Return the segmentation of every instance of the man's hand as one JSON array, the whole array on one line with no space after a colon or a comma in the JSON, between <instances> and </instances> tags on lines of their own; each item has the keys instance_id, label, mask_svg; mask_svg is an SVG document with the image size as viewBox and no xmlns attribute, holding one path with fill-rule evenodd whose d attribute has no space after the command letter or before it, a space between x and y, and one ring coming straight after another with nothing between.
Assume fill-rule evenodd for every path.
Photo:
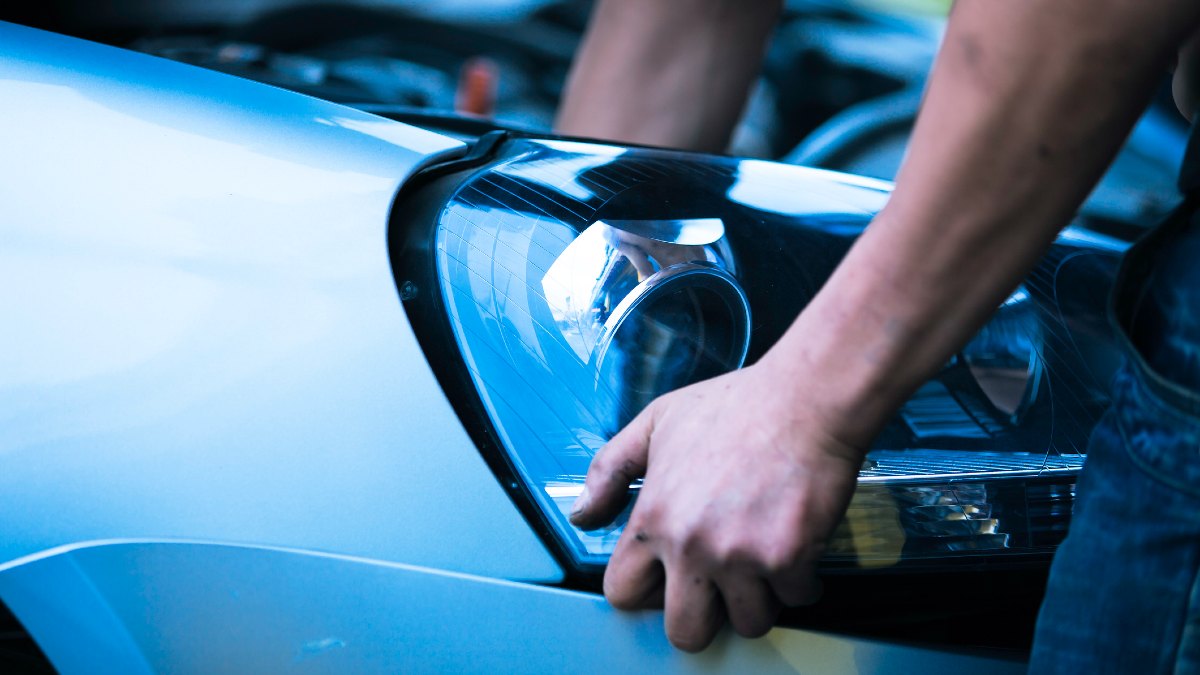
<instances>
[{"instance_id":1,"label":"man's hand","mask_svg":"<svg viewBox=\"0 0 1200 675\"><path fill-rule=\"evenodd\" d=\"M607 597L618 607L651 606L663 595L669 639L684 649L701 649L711 641L726 612L739 633L757 636L768 629L780 603L797 604L813 598L813 566L848 502L863 449L894 410L985 322L1063 227L1094 184L1150 98L1170 56L1200 27L1200 4L1193 0L1063 0L1059 2L962 0L956 4L896 188L888 204L785 335L757 365L661 397L602 450L593 462L574 522L583 527L599 526L616 515L631 479L646 475L642 491L604 579ZM615 69L607 77L622 79L630 69ZM638 109L638 124L651 118Z\"/></svg>"},{"instance_id":2,"label":"man's hand","mask_svg":"<svg viewBox=\"0 0 1200 675\"><path fill-rule=\"evenodd\" d=\"M755 638L769 631L781 607L813 603L819 592L813 569L852 495L864 451L839 440L823 420L812 418L814 407L803 400L805 388L779 381L780 373L753 366L667 394L656 400L597 454L588 473L585 490L577 502L571 521L582 527L599 527L614 519L625 503L629 482L645 475L644 485L603 579L606 597L616 608L634 609L665 606L667 636L676 647L692 652L706 648L728 617L738 634Z\"/></svg>"}]
</instances>

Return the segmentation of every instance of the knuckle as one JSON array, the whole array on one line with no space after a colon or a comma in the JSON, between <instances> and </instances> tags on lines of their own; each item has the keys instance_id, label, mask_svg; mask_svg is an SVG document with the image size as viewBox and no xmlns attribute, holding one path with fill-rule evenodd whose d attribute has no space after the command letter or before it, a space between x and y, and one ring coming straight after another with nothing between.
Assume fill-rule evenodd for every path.
<instances>
[{"instance_id":1,"label":"knuckle","mask_svg":"<svg viewBox=\"0 0 1200 675\"><path fill-rule=\"evenodd\" d=\"M671 546L681 553L685 548L693 545L698 536L687 515L679 513L678 509L673 509L670 498L665 497L647 505L647 516L652 517L659 526L665 541L670 542Z\"/></svg>"},{"instance_id":2,"label":"knuckle","mask_svg":"<svg viewBox=\"0 0 1200 675\"><path fill-rule=\"evenodd\" d=\"M801 558L802 550L801 546L794 541L780 541L772 542L764 546L760 554L759 561L767 574L780 574L792 569Z\"/></svg>"},{"instance_id":3,"label":"knuckle","mask_svg":"<svg viewBox=\"0 0 1200 675\"><path fill-rule=\"evenodd\" d=\"M672 528L670 537L676 548L683 558L692 560L710 558L713 547L706 532L697 528L693 527L686 523L682 523Z\"/></svg>"},{"instance_id":4,"label":"knuckle","mask_svg":"<svg viewBox=\"0 0 1200 675\"><path fill-rule=\"evenodd\" d=\"M665 534L670 534L670 530L661 526L664 521L663 517L662 504L650 495L643 494L638 497L627 525L627 529L651 531L663 530Z\"/></svg>"},{"instance_id":5,"label":"knuckle","mask_svg":"<svg viewBox=\"0 0 1200 675\"><path fill-rule=\"evenodd\" d=\"M609 446L605 445L598 450L593 456L589 465L589 476L596 475L605 474L609 472L610 457L613 455L609 450Z\"/></svg>"},{"instance_id":6,"label":"knuckle","mask_svg":"<svg viewBox=\"0 0 1200 675\"><path fill-rule=\"evenodd\" d=\"M715 561L723 568L727 568L751 562L757 557L754 542L733 532L730 536L720 537L712 546L712 553Z\"/></svg>"},{"instance_id":7,"label":"knuckle","mask_svg":"<svg viewBox=\"0 0 1200 675\"><path fill-rule=\"evenodd\" d=\"M662 394L655 398L646 406L641 415L645 415L652 419L656 418L670 403L677 395L677 390Z\"/></svg>"},{"instance_id":8,"label":"knuckle","mask_svg":"<svg viewBox=\"0 0 1200 675\"><path fill-rule=\"evenodd\" d=\"M641 465L633 459L628 457L622 459L616 467L613 467L610 473L610 481L626 483L641 475L642 471Z\"/></svg>"},{"instance_id":9,"label":"knuckle","mask_svg":"<svg viewBox=\"0 0 1200 675\"><path fill-rule=\"evenodd\" d=\"M790 567L794 563L796 551L790 541L773 538L768 535L742 531L731 533L717 540L713 546L713 557L724 567L746 568L758 573L771 574Z\"/></svg>"}]
</instances>

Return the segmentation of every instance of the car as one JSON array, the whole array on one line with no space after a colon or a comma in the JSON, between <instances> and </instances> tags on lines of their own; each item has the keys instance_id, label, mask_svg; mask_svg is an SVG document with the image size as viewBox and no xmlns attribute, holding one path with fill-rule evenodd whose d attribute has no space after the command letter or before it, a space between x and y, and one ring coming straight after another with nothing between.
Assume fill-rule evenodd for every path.
<instances>
[{"instance_id":1,"label":"car","mask_svg":"<svg viewBox=\"0 0 1200 675\"><path fill-rule=\"evenodd\" d=\"M863 464L857 493L821 567L827 594L814 608L791 610L759 641L725 635L699 656L671 649L658 612L619 613L605 603L598 583L621 526L582 532L565 519L591 457L607 437L658 394L753 361L782 333L888 198L889 184L870 178L761 160L616 145L376 108L378 114L157 57L10 24L0 24L0 127L3 335L0 339L0 532L0 600L7 616L0 653L16 665L70 672L471 672L612 671L1021 672L1048 561L1066 530L1087 436L1108 403L1104 385L1118 362L1102 301L1128 240L1070 226L987 326L899 411Z\"/></svg>"}]
</instances>

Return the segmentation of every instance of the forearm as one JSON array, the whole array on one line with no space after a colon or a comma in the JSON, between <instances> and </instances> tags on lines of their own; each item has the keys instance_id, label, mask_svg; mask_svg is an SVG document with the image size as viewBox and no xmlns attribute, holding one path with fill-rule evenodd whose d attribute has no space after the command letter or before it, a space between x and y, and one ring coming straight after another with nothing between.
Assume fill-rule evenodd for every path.
<instances>
[{"instance_id":1,"label":"forearm","mask_svg":"<svg viewBox=\"0 0 1200 675\"><path fill-rule=\"evenodd\" d=\"M781 8L782 0L599 0L573 67L555 127L559 133L629 142L719 152L725 149L760 67L767 39Z\"/></svg>"},{"instance_id":2,"label":"forearm","mask_svg":"<svg viewBox=\"0 0 1200 675\"><path fill-rule=\"evenodd\" d=\"M893 197L816 298L766 359L782 370L829 374L798 386L821 386L828 408L816 413L837 421L864 446L897 406L983 323L1064 226L1111 159L1149 97L1176 47L1196 23L1200 8L1193 0L1150 2L1143 0L961 0L955 9Z\"/></svg>"}]
</instances>

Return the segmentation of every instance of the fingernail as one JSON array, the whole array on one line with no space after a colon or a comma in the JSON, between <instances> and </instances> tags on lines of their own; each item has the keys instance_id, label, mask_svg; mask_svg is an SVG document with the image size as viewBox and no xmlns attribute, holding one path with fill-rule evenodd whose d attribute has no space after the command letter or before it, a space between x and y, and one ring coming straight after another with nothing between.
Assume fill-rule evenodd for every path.
<instances>
[{"instance_id":1,"label":"fingernail","mask_svg":"<svg viewBox=\"0 0 1200 675\"><path fill-rule=\"evenodd\" d=\"M587 487L585 486L573 504L571 509L570 516L573 519L587 508L589 499Z\"/></svg>"}]
</instances>

